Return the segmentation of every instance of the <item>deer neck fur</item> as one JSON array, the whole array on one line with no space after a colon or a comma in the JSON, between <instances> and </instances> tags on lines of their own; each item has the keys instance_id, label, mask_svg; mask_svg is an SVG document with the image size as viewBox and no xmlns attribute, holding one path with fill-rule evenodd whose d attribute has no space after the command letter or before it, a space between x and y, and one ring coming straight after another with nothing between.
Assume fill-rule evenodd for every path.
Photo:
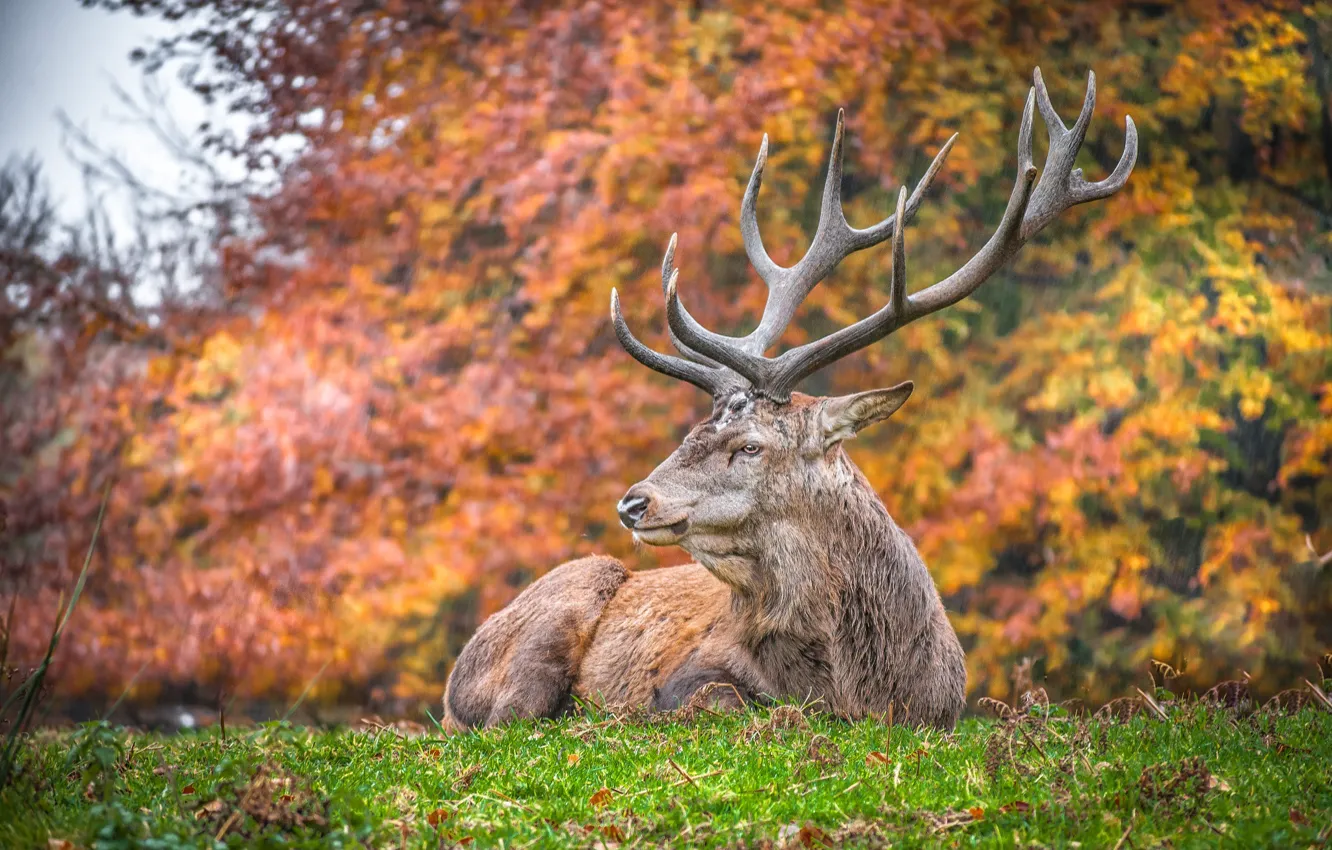
<instances>
[{"instance_id":1,"label":"deer neck fur","mask_svg":"<svg viewBox=\"0 0 1332 850\"><path fill-rule=\"evenodd\" d=\"M842 704L833 706L846 711L864 703L876 680L892 689L891 677L917 667L920 661L907 655L932 651L935 643L920 637L938 626L935 609L942 607L927 569L908 536L894 521L867 481L839 446L831 449L834 475L825 481L810 483L795 509L754 537L762 542L753 552L696 553L699 560L732 589L732 614L737 636L770 686L782 693L796 692L813 699Z\"/></svg>"}]
</instances>

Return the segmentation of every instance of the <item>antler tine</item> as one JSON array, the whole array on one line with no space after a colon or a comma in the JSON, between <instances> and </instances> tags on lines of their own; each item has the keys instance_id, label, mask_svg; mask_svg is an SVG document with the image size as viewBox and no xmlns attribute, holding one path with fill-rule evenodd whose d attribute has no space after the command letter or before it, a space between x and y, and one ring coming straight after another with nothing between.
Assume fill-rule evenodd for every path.
<instances>
[{"instance_id":1,"label":"antler tine","mask_svg":"<svg viewBox=\"0 0 1332 850\"><path fill-rule=\"evenodd\" d=\"M983 247L965 264L950 276L913 296L910 300L908 314L903 324L948 306L968 296L1015 254L1025 241L1022 235L1023 225L1029 217L1030 204L1034 195L1033 187L1038 171L1032 161L1032 133L1035 88L1029 91L1020 129L1017 178L1004 214L998 227Z\"/></svg>"},{"instance_id":2,"label":"antler tine","mask_svg":"<svg viewBox=\"0 0 1332 850\"><path fill-rule=\"evenodd\" d=\"M907 316L909 305L907 290L904 226L895 229L892 240L892 263L888 304L872 315L817 341L787 352L775 360L768 381L768 394L776 398L788 398L790 390L804 378L829 364L886 336L899 326ZM902 187L899 192L896 209L898 221L905 221L906 188Z\"/></svg>"},{"instance_id":3,"label":"antler tine","mask_svg":"<svg viewBox=\"0 0 1332 850\"><path fill-rule=\"evenodd\" d=\"M711 359L745 378L754 388L764 385L765 358L748 353L728 339L717 335L703 328L689 315L680 302L677 289L678 270L675 270L668 281L666 289L666 308L668 325L672 332L689 348Z\"/></svg>"},{"instance_id":4,"label":"antler tine","mask_svg":"<svg viewBox=\"0 0 1332 850\"><path fill-rule=\"evenodd\" d=\"M748 259L761 279L771 288L785 270L772 261L765 249L757 222L756 201L761 184L768 153L768 137L766 133L762 137L761 146L741 203L740 222L741 234Z\"/></svg>"},{"instance_id":5,"label":"antler tine","mask_svg":"<svg viewBox=\"0 0 1332 850\"><path fill-rule=\"evenodd\" d=\"M741 228L747 255L770 291L759 327L743 338L724 336L703 328L680 303L677 289L678 273L673 264L676 240L673 235L661 266L671 340L688 360L657 354L634 338L620 314L617 295L612 292L612 312L619 341L633 357L656 371L694 383L716 395L738 388L737 378L743 378L755 392L777 401L789 400L791 389L804 377L844 356L878 340L911 321L944 308L970 295L1049 222L1071 206L1110 196L1125 185L1137 160L1137 130L1131 118L1126 117L1125 148L1113 172L1100 182L1088 182L1073 164L1087 133L1096 103L1095 75L1090 72L1081 112L1071 129L1062 122L1052 104L1038 67L1023 112L1018 141L1017 178L1001 221L987 243L955 273L914 295L907 294L904 231L958 136L948 139L909 197L900 189L894 214L871 228L856 230L847 223L841 204L841 187L844 114L839 110L822 202L819 223L807 253L793 267L781 268L768 257L757 225L756 201L767 159L768 142L765 136L741 206ZM770 359L762 353L777 340L808 293L846 256L892 236L894 241L889 303L872 315L828 336ZM1039 181L1032 159L1033 114L1038 107L1049 133L1050 147Z\"/></svg>"},{"instance_id":6,"label":"antler tine","mask_svg":"<svg viewBox=\"0 0 1332 850\"><path fill-rule=\"evenodd\" d=\"M1116 193L1124 186L1136 163L1138 144L1136 127L1131 116L1126 116L1126 135L1125 148L1115 168L1109 176L1102 180L1090 183L1083 180L1079 171L1076 184L1071 189L1074 205L1105 198Z\"/></svg>"},{"instance_id":7,"label":"antler tine","mask_svg":"<svg viewBox=\"0 0 1332 850\"><path fill-rule=\"evenodd\" d=\"M1055 146L1067 132L1067 128L1053 106L1040 68L1036 67L1033 73L1034 86L1036 90L1037 104L1042 120L1046 126L1050 146Z\"/></svg>"},{"instance_id":8,"label":"antler tine","mask_svg":"<svg viewBox=\"0 0 1332 850\"><path fill-rule=\"evenodd\" d=\"M1084 141L1096 104L1096 79L1093 71L1088 72L1086 93L1079 117L1070 130L1065 126L1052 105L1041 71L1038 66L1033 73L1034 87L1043 120L1046 124L1050 143L1044 168L1031 200L1021 234L1022 242L1028 240L1064 211L1075 205L1108 197L1124 186L1136 162L1137 152L1137 131L1131 117L1126 117L1126 134L1124 151L1114 170L1106 179L1093 183L1086 181L1081 170L1072 167Z\"/></svg>"},{"instance_id":9,"label":"antler tine","mask_svg":"<svg viewBox=\"0 0 1332 850\"><path fill-rule=\"evenodd\" d=\"M900 318L905 315L907 302L906 265L904 237L906 220L905 215L906 189L904 185L899 192L896 209L897 220L903 222L901 226L895 228L892 242L893 262L890 283L890 296L889 305L895 317Z\"/></svg>"},{"instance_id":10,"label":"antler tine","mask_svg":"<svg viewBox=\"0 0 1332 850\"><path fill-rule=\"evenodd\" d=\"M1071 129L1066 127L1053 108L1040 71L1036 68L1023 113L1019 134L1017 179L1001 222L987 243L964 266L945 279L910 297L897 290L895 279L892 297L904 299L896 311L892 302L878 313L813 343L790 350L777 359L769 378L768 392L775 397L785 395L800 380L820 368L891 333L894 329L966 298L999 269L1033 236L1063 211L1079 203L1106 197L1123 187L1137 159L1137 134L1131 118L1126 118L1125 150L1110 177L1091 184L1072 165L1084 140L1095 106L1095 75L1090 73L1081 113ZM1033 109L1039 108L1049 133L1050 148L1039 183L1032 159Z\"/></svg>"},{"instance_id":11,"label":"antler tine","mask_svg":"<svg viewBox=\"0 0 1332 850\"><path fill-rule=\"evenodd\" d=\"M765 136L741 206L741 229L748 258L770 291L759 326L748 335L735 341L748 353L760 355L778 341L803 299L849 254L878 244L894 235L899 219L904 223L914 216L957 139L956 133L945 143L911 193L900 219L896 213L868 229L852 228L846 220L841 202L844 138L844 111L839 110L816 230L806 254L792 267L782 267L773 262L764 248L756 217L756 202L767 157L768 141Z\"/></svg>"},{"instance_id":12,"label":"antler tine","mask_svg":"<svg viewBox=\"0 0 1332 850\"><path fill-rule=\"evenodd\" d=\"M837 116L816 229L805 255L792 267L779 270L778 277L768 281L770 291L759 326L747 339L749 349L760 346L759 355L774 343L785 330L799 305L813 288L847 255L854 250L851 246L851 230L842 208L841 189L843 174L844 110L839 108ZM754 229L756 237L758 232L756 223Z\"/></svg>"},{"instance_id":13,"label":"antler tine","mask_svg":"<svg viewBox=\"0 0 1332 850\"><path fill-rule=\"evenodd\" d=\"M773 262L766 252L757 223L756 201L767 153L767 138L765 134L756 165L742 202L741 215L742 234L751 263L769 288L769 294L758 329L737 342L746 352L760 355L771 346L785 329L798 306L811 289L854 249L849 244L852 230L846 221L841 202L841 188L843 169L844 110L839 109L836 122L816 231L804 256L793 267L783 268Z\"/></svg>"},{"instance_id":14,"label":"antler tine","mask_svg":"<svg viewBox=\"0 0 1332 850\"><path fill-rule=\"evenodd\" d=\"M674 266L673 260L677 244L678 234L673 233L663 258L661 269L661 274L663 295L668 297L670 282L675 274L679 274ZM705 357L690 348L682 342L668 323L668 335L674 347L687 359L714 368L718 365L715 361ZM688 321L693 321L691 316Z\"/></svg>"},{"instance_id":15,"label":"antler tine","mask_svg":"<svg viewBox=\"0 0 1332 850\"><path fill-rule=\"evenodd\" d=\"M1067 128L1052 105L1041 71L1038 66L1032 73L1039 111L1047 127L1050 149L1045 166L1048 173L1066 174L1072 169L1073 161L1085 137L1095 106L1096 98L1095 71L1088 71L1088 82L1082 109L1072 129Z\"/></svg>"},{"instance_id":16,"label":"antler tine","mask_svg":"<svg viewBox=\"0 0 1332 850\"><path fill-rule=\"evenodd\" d=\"M843 167L844 111L839 111L822 199L820 218L813 241L805 256L794 266L783 269L767 256L756 222L756 199L767 157L767 136L763 142L741 206L741 228L749 258L769 287L769 296L759 326L746 337L731 337L708 330L691 315L680 300L676 286L678 272L673 262L677 241L673 234L662 263L663 292L666 296L669 334L674 345L687 359L699 364L723 366L744 378L754 387L767 387L776 362L762 356L786 328L803 298L848 254L880 242L896 233L898 221L906 222L914 215L956 140L956 134L944 144L910 196L893 216L866 230L856 230L847 223L840 203Z\"/></svg>"},{"instance_id":17,"label":"antler tine","mask_svg":"<svg viewBox=\"0 0 1332 850\"><path fill-rule=\"evenodd\" d=\"M844 356L878 341L906 323L967 296L986 277L1015 251L1014 239L1025 213L1037 171L1032 162L1031 142L1035 91L1029 93L1019 134L1017 179L999 227L987 243L970 262L948 279L915 296L906 295L904 243L902 239L894 238L894 271L889 305L869 317L819 340L791 350L777 358L775 372L770 382L771 394L784 397L803 378ZM950 300L933 307L940 296Z\"/></svg>"},{"instance_id":18,"label":"antler tine","mask_svg":"<svg viewBox=\"0 0 1332 850\"><path fill-rule=\"evenodd\" d=\"M627 325L622 313L617 291L613 287L611 295L611 312L616 337L625 351L641 364L660 373L692 384L714 395L723 384L719 370L712 370L700 364L656 352L637 339Z\"/></svg>"},{"instance_id":19,"label":"antler tine","mask_svg":"<svg viewBox=\"0 0 1332 850\"><path fill-rule=\"evenodd\" d=\"M1306 546L1316 564L1320 566L1324 566L1332 562L1332 549L1325 553L1320 553L1314 545L1311 535L1306 534Z\"/></svg>"}]
</instances>

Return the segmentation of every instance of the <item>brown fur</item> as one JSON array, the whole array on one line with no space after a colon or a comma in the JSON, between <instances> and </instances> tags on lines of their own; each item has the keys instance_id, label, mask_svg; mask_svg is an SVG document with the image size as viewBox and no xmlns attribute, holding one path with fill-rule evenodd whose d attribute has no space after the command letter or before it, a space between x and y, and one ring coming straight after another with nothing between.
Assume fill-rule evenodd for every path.
<instances>
[{"instance_id":1,"label":"brown fur","mask_svg":"<svg viewBox=\"0 0 1332 850\"><path fill-rule=\"evenodd\" d=\"M839 399L794 398L785 405L741 392L693 430L677 452L626 496L649 499L647 512L633 525L640 540L656 545L681 545L700 561L689 566L628 574L618 562L604 558L570 562L539 580L477 631L452 672L444 704L451 723L458 726L492 725L514 716L555 716L568 708L574 696L606 705L673 709L710 682L730 683L739 697L804 699L846 718L892 713L911 722L951 729L963 707L966 675L963 654L928 573L908 536L894 523L868 483L840 447L841 441L895 411L911 390L905 386ZM752 457L743 447L761 446Z\"/></svg>"},{"instance_id":2,"label":"brown fur","mask_svg":"<svg viewBox=\"0 0 1332 850\"><path fill-rule=\"evenodd\" d=\"M490 726L515 718L552 717L568 710L570 689L605 606L628 577L628 571L616 560L604 557L590 557L560 565L522 592L511 604L485 621L462 651L451 673L444 697L445 719L455 728Z\"/></svg>"}]
</instances>

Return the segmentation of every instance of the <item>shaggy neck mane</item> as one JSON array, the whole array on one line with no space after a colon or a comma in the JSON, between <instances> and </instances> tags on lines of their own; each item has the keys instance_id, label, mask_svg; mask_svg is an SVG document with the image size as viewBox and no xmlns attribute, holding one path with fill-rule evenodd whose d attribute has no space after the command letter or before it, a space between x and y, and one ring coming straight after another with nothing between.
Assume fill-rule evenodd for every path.
<instances>
[{"instance_id":1,"label":"shaggy neck mane","mask_svg":"<svg viewBox=\"0 0 1332 850\"><path fill-rule=\"evenodd\" d=\"M785 639L816 647L842 636L853 637L868 654L880 655L879 644L917 635L928 623L935 594L930 576L907 534L896 524L862 473L838 447L833 462L837 471L831 482L814 487L799 499L799 509L763 530L764 547L754 555L697 553L700 561L731 587L733 610L742 620L746 641L752 646Z\"/></svg>"}]
</instances>

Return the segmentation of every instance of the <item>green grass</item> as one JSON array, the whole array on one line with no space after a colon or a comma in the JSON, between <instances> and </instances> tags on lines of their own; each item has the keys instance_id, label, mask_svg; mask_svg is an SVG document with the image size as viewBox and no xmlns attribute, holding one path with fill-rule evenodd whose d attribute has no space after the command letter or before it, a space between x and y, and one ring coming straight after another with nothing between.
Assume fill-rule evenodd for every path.
<instances>
[{"instance_id":1,"label":"green grass","mask_svg":"<svg viewBox=\"0 0 1332 850\"><path fill-rule=\"evenodd\" d=\"M1175 707L1168 722L1140 715L1122 723L1053 713L1008 723L970 718L952 736L866 722L847 724L781 707L731 715L627 719L592 715L462 735L401 735L391 729L316 731L279 723L222 735L217 729L171 736L134 734L97 723L73 732L42 732L27 742L20 777L0 797L0 847L101 847L423 847L750 846L864 846L1301 847L1326 845L1332 830L1332 714L1307 708L1292 716L1239 716L1193 704Z\"/></svg>"}]
</instances>

